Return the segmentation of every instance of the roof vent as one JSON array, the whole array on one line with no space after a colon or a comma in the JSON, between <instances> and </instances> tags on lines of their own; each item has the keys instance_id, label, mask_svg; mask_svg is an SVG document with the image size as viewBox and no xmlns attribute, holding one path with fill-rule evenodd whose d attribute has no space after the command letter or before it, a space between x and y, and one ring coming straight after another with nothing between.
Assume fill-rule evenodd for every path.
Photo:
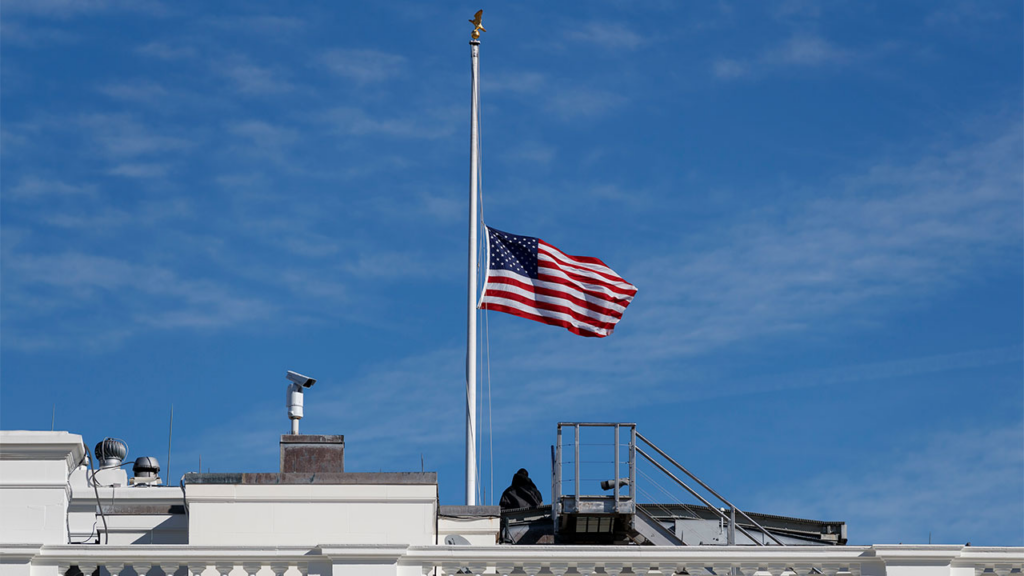
<instances>
[{"instance_id":1,"label":"roof vent","mask_svg":"<svg viewBox=\"0 0 1024 576\"><path fill-rule=\"evenodd\" d=\"M129 481L133 485L150 485L161 484L161 480L159 476L160 466L156 458L152 457L138 457L133 466L134 477Z\"/></svg>"},{"instance_id":2,"label":"roof vent","mask_svg":"<svg viewBox=\"0 0 1024 576\"><path fill-rule=\"evenodd\" d=\"M128 446L123 440L107 437L95 446L94 452L99 468L109 468L121 466L128 453Z\"/></svg>"}]
</instances>

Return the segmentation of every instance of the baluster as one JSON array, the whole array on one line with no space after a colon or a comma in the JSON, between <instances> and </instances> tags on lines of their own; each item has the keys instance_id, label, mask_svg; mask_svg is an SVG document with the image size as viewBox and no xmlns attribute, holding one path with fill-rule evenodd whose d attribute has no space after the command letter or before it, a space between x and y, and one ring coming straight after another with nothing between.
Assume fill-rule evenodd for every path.
<instances>
[{"instance_id":1,"label":"baluster","mask_svg":"<svg viewBox=\"0 0 1024 576\"><path fill-rule=\"evenodd\" d=\"M180 563L171 561L169 562L165 561L163 562L159 562L157 565L164 574L166 576L172 576L176 573L180 566Z\"/></svg>"},{"instance_id":2,"label":"baluster","mask_svg":"<svg viewBox=\"0 0 1024 576\"><path fill-rule=\"evenodd\" d=\"M630 566L631 572L637 576L647 576L651 569L650 564L646 563L641 563L632 563Z\"/></svg>"},{"instance_id":3,"label":"baluster","mask_svg":"<svg viewBox=\"0 0 1024 576\"><path fill-rule=\"evenodd\" d=\"M118 563L112 562L110 563L104 563L104 568L109 572L110 576L119 576L125 567L125 563Z\"/></svg>"},{"instance_id":4,"label":"baluster","mask_svg":"<svg viewBox=\"0 0 1024 576\"><path fill-rule=\"evenodd\" d=\"M610 563L603 566L604 572L610 576L618 576L624 570L624 565L620 563Z\"/></svg>"},{"instance_id":5,"label":"baluster","mask_svg":"<svg viewBox=\"0 0 1024 576\"><path fill-rule=\"evenodd\" d=\"M577 572L582 576L591 576L595 573L596 565L592 563L578 563L575 567Z\"/></svg>"},{"instance_id":6,"label":"baluster","mask_svg":"<svg viewBox=\"0 0 1024 576\"><path fill-rule=\"evenodd\" d=\"M289 567L288 563L280 562L271 562L270 567L274 575L275 576L283 576L287 571Z\"/></svg>"},{"instance_id":7,"label":"baluster","mask_svg":"<svg viewBox=\"0 0 1024 576\"><path fill-rule=\"evenodd\" d=\"M152 563L148 562L132 562L131 566L135 571L138 576L147 576L153 565Z\"/></svg>"},{"instance_id":8,"label":"baluster","mask_svg":"<svg viewBox=\"0 0 1024 576\"><path fill-rule=\"evenodd\" d=\"M540 573L542 569L542 565L538 563L524 563L522 568L526 576L536 576Z\"/></svg>"},{"instance_id":9,"label":"baluster","mask_svg":"<svg viewBox=\"0 0 1024 576\"><path fill-rule=\"evenodd\" d=\"M555 576L563 576L568 570L570 566L566 563L555 563L548 567L549 571Z\"/></svg>"},{"instance_id":10,"label":"baluster","mask_svg":"<svg viewBox=\"0 0 1024 576\"><path fill-rule=\"evenodd\" d=\"M84 576L91 576L97 570L98 566L96 563L78 563L79 570L80 570Z\"/></svg>"},{"instance_id":11,"label":"baluster","mask_svg":"<svg viewBox=\"0 0 1024 576\"><path fill-rule=\"evenodd\" d=\"M191 562L187 563L188 576L201 576L206 571L208 567L208 563L204 562Z\"/></svg>"},{"instance_id":12,"label":"baluster","mask_svg":"<svg viewBox=\"0 0 1024 576\"><path fill-rule=\"evenodd\" d=\"M495 568L496 568L496 573L499 576L509 576L515 569L515 565L510 563L498 563Z\"/></svg>"},{"instance_id":13,"label":"baluster","mask_svg":"<svg viewBox=\"0 0 1024 576\"><path fill-rule=\"evenodd\" d=\"M220 576L229 576L234 568L234 562L215 562L214 566Z\"/></svg>"}]
</instances>

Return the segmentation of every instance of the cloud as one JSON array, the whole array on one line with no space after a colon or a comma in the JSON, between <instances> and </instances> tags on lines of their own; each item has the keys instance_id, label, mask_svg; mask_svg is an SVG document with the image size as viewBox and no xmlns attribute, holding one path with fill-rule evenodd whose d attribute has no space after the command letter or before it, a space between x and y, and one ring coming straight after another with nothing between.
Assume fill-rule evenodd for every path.
<instances>
[{"instance_id":1,"label":"cloud","mask_svg":"<svg viewBox=\"0 0 1024 576\"><path fill-rule=\"evenodd\" d=\"M144 80L135 82L123 82L108 84L99 87L98 91L115 99L152 104L164 98L169 93L160 84L153 82Z\"/></svg>"},{"instance_id":2,"label":"cloud","mask_svg":"<svg viewBox=\"0 0 1024 576\"><path fill-rule=\"evenodd\" d=\"M533 72L524 72L486 74L480 79L481 90L485 92L497 92L534 93L543 90L548 82L547 76L541 73Z\"/></svg>"},{"instance_id":3,"label":"cloud","mask_svg":"<svg viewBox=\"0 0 1024 576\"><path fill-rule=\"evenodd\" d=\"M98 334L111 330L132 332L143 326L165 329L182 328L210 329L221 328L264 318L273 310L273 306L259 299L240 295L223 285L208 279L184 279L170 269L154 265L134 263L123 259L77 252L45 254L9 253L5 255L5 300L20 298L27 294L35 294L32 306L19 306L18 315L24 318L40 308L45 312L57 308L89 316ZM95 304L103 299L105 295L115 295L120 306L106 309L96 318ZM65 328L70 331L81 329L82 323L72 323ZM57 329L54 336L61 336L61 330Z\"/></svg>"},{"instance_id":4,"label":"cloud","mask_svg":"<svg viewBox=\"0 0 1024 576\"><path fill-rule=\"evenodd\" d=\"M792 36L780 47L766 53L761 61L768 64L783 65L816 66L826 63L842 62L850 57L850 53L846 50L838 48L821 37L810 35Z\"/></svg>"},{"instance_id":5,"label":"cloud","mask_svg":"<svg viewBox=\"0 0 1024 576\"><path fill-rule=\"evenodd\" d=\"M654 338L662 355L692 354L771 333L801 331L823 323L840 311L868 317L875 303L916 300L974 276L980 269L1018 256L1022 240L1021 203L1022 172L1019 121L1013 121L1011 131L941 154L930 155L910 164L880 163L860 175L839 179L806 203L778 204L772 212L749 212L705 250L667 247L661 254L624 270L649 305L637 324L645 326L642 346Z\"/></svg>"},{"instance_id":6,"label":"cloud","mask_svg":"<svg viewBox=\"0 0 1024 576\"><path fill-rule=\"evenodd\" d=\"M823 472L808 478L797 478L773 488L771 494L761 494L757 506L762 509L788 510L798 516L840 518L847 522L851 543L926 543L932 530L938 543L961 544L970 538L973 545L1023 545L1021 479L1024 474L1024 423L1018 422L1006 427L987 430L961 429L952 422L951 429L877 447L878 455L871 452L854 460L840 472Z\"/></svg>"},{"instance_id":7,"label":"cloud","mask_svg":"<svg viewBox=\"0 0 1024 576\"><path fill-rule=\"evenodd\" d=\"M214 66L215 71L234 82L236 89L245 94L261 95L287 93L293 90L294 86L280 77L278 73L270 68L255 65L242 58L233 58L228 61L222 62Z\"/></svg>"},{"instance_id":8,"label":"cloud","mask_svg":"<svg viewBox=\"0 0 1024 576\"><path fill-rule=\"evenodd\" d=\"M120 164L108 171L108 174L136 178L163 178L167 173L168 169L168 165L159 163L130 163L126 164Z\"/></svg>"},{"instance_id":9,"label":"cloud","mask_svg":"<svg viewBox=\"0 0 1024 576\"><path fill-rule=\"evenodd\" d=\"M6 13L11 14L23 13L38 16L45 16L66 19L76 16L110 10L127 10L154 15L161 15L165 13L163 5L155 0L9 0L4 2L3 8Z\"/></svg>"},{"instance_id":10,"label":"cloud","mask_svg":"<svg viewBox=\"0 0 1024 576\"><path fill-rule=\"evenodd\" d=\"M646 38L620 23L610 22L590 22L585 24L570 27L566 37L572 40L594 44L613 50L620 49L633 50L648 42Z\"/></svg>"},{"instance_id":11,"label":"cloud","mask_svg":"<svg viewBox=\"0 0 1024 576\"><path fill-rule=\"evenodd\" d=\"M178 46L160 42L152 42L135 49L140 54L168 61L192 58L197 56L197 52L195 48L190 46Z\"/></svg>"},{"instance_id":12,"label":"cloud","mask_svg":"<svg viewBox=\"0 0 1024 576\"><path fill-rule=\"evenodd\" d=\"M90 114L80 118L80 124L92 131L92 137L102 150L109 156L124 158L183 150L192 146L191 142L182 138L157 134L127 114Z\"/></svg>"},{"instance_id":13,"label":"cloud","mask_svg":"<svg viewBox=\"0 0 1024 576\"><path fill-rule=\"evenodd\" d=\"M401 118L376 118L361 109L352 107L337 107L322 115L323 120L343 133L355 136L380 135L403 138L434 139L446 137L452 134L456 128L448 120L448 114L434 113Z\"/></svg>"},{"instance_id":14,"label":"cloud","mask_svg":"<svg viewBox=\"0 0 1024 576\"><path fill-rule=\"evenodd\" d=\"M828 64L837 65L853 61L858 56L853 51L836 46L820 36L805 34L798 34L750 59L718 58L712 63L712 71L715 77L725 80L729 80L782 68L804 67L806 68L822 66Z\"/></svg>"},{"instance_id":15,"label":"cloud","mask_svg":"<svg viewBox=\"0 0 1024 576\"><path fill-rule=\"evenodd\" d=\"M321 55L320 60L325 67L336 75L349 79L359 84L382 82L398 75L404 70L406 59L402 56L369 49L336 49L328 51Z\"/></svg>"},{"instance_id":16,"label":"cloud","mask_svg":"<svg viewBox=\"0 0 1024 576\"><path fill-rule=\"evenodd\" d=\"M94 185L76 185L57 180L47 180L32 176L28 176L21 179L19 183L5 192L5 197L21 200L32 200L55 196L76 197L94 197L96 190Z\"/></svg>"},{"instance_id":17,"label":"cloud","mask_svg":"<svg viewBox=\"0 0 1024 576\"><path fill-rule=\"evenodd\" d=\"M557 155L557 151L554 147L538 142L526 142L503 154L503 158L507 161L515 163L528 163L544 165L550 164Z\"/></svg>"},{"instance_id":18,"label":"cloud","mask_svg":"<svg viewBox=\"0 0 1024 576\"><path fill-rule=\"evenodd\" d=\"M286 151L298 138L298 133L292 129L275 125L259 120L250 120L233 124L228 127L228 132L247 142L250 150L259 156L270 158L276 161L283 161Z\"/></svg>"},{"instance_id":19,"label":"cloud","mask_svg":"<svg viewBox=\"0 0 1024 576\"><path fill-rule=\"evenodd\" d=\"M627 102L626 98L620 95L599 89L569 88L557 92L551 96L546 105L546 110L564 120L574 119L582 117L592 117L604 114L615 108L622 106Z\"/></svg>"},{"instance_id":20,"label":"cloud","mask_svg":"<svg viewBox=\"0 0 1024 576\"><path fill-rule=\"evenodd\" d=\"M749 65L741 61L723 58L716 61L713 66L714 75L719 78L728 79L738 78L749 73Z\"/></svg>"},{"instance_id":21,"label":"cloud","mask_svg":"<svg viewBox=\"0 0 1024 576\"><path fill-rule=\"evenodd\" d=\"M252 33L267 36L285 36L300 32L306 29L307 25L305 21L295 17L268 15L256 15L252 16L236 16L204 19L203 23L225 30Z\"/></svg>"},{"instance_id":22,"label":"cloud","mask_svg":"<svg viewBox=\"0 0 1024 576\"><path fill-rule=\"evenodd\" d=\"M5 21L0 24L0 40L5 44L10 44L28 47L36 47L42 45L64 44L73 43L79 41L79 36L61 29L41 26L27 26L23 23L13 23L9 21Z\"/></svg>"}]
</instances>

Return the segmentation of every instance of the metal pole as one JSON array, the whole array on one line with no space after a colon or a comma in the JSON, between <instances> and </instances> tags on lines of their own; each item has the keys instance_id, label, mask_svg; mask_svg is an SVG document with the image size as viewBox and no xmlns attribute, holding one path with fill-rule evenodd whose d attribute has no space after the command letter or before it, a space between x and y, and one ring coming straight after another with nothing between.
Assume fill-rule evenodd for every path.
<instances>
[{"instance_id":1,"label":"metal pole","mask_svg":"<svg viewBox=\"0 0 1024 576\"><path fill-rule=\"evenodd\" d=\"M782 542L748 515L740 509L736 509L734 505L698 478L692 473L642 435L643 434L637 434L644 442L668 461L691 478L726 505L734 509L748 521L762 531L777 544L784 546Z\"/></svg>"},{"instance_id":2,"label":"metal pole","mask_svg":"<svg viewBox=\"0 0 1024 576\"><path fill-rule=\"evenodd\" d=\"M580 428L578 424L574 428L574 484L575 512L579 513L580 501L580 480L579 451L580 447L579 436Z\"/></svg>"},{"instance_id":3,"label":"metal pole","mask_svg":"<svg viewBox=\"0 0 1024 576\"><path fill-rule=\"evenodd\" d=\"M557 438L555 452L555 466L551 501L552 509L553 533L557 537L558 532L562 490L562 427L560 423L557 428Z\"/></svg>"},{"instance_id":4,"label":"metal pole","mask_svg":"<svg viewBox=\"0 0 1024 576\"><path fill-rule=\"evenodd\" d=\"M478 154L479 50L479 40L471 40L472 83L471 122L471 180L470 185L468 279L468 310L466 376L466 480L465 484L466 504L470 506L476 505L477 464L476 459L476 369L477 307L477 271L478 215L477 196L479 159Z\"/></svg>"},{"instance_id":5,"label":"metal pole","mask_svg":"<svg viewBox=\"0 0 1024 576\"><path fill-rule=\"evenodd\" d=\"M635 487L636 475L636 459L635 452L637 448L636 441L636 434L635 423L631 427L629 463L630 496L633 501L635 508L637 501L637 491Z\"/></svg>"},{"instance_id":6,"label":"metal pole","mask_svg":"<svg viewBox=\"0 0 1024 576\"><path fill-rule=\"evenodd\" d=\"M710 502L673 474L666 468L647 454L641 448L636 448L637 453L644 457L655 466L698 499L723 520L728 521L728 517ZM736 527L753 542L757 542L750 533L745 530L741 525Z\"/></svg>"},{"instance_id":7,"label":"metal pole","mask_svg":"<svg viewBox=\"0 0 1024 576\"><path fill-rule=\"evenodd\" d=\"M614 429L614 473L613 477L614 487L614 493L615 511L618 512L618 504L620 499L619 476L619 424L615 424Z\"/></svg>"}]
</instances>

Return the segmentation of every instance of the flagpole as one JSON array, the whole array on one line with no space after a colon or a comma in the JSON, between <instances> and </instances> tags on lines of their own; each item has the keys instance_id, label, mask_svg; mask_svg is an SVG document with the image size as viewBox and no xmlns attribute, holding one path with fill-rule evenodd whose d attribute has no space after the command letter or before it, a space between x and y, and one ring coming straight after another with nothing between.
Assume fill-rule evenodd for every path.
<instances>
[{"instance_id":1,"label":"flagpole","mask_svg":"<svg viewBox=\"0 0 1024 576\"><path fill-rule=\"evenodd\" d=\"M477 474L476 445L476 385L477 296L478 284L477 268L478 252L478 176L479 158L478 111L479 91L479 40L475 38L471 41L472 81L471 126L471 152L469 228L468 322L466 368L466 462L465 473L466 505L472 506L477 504L476 496Z\"/></svg>"}]
</instances>

